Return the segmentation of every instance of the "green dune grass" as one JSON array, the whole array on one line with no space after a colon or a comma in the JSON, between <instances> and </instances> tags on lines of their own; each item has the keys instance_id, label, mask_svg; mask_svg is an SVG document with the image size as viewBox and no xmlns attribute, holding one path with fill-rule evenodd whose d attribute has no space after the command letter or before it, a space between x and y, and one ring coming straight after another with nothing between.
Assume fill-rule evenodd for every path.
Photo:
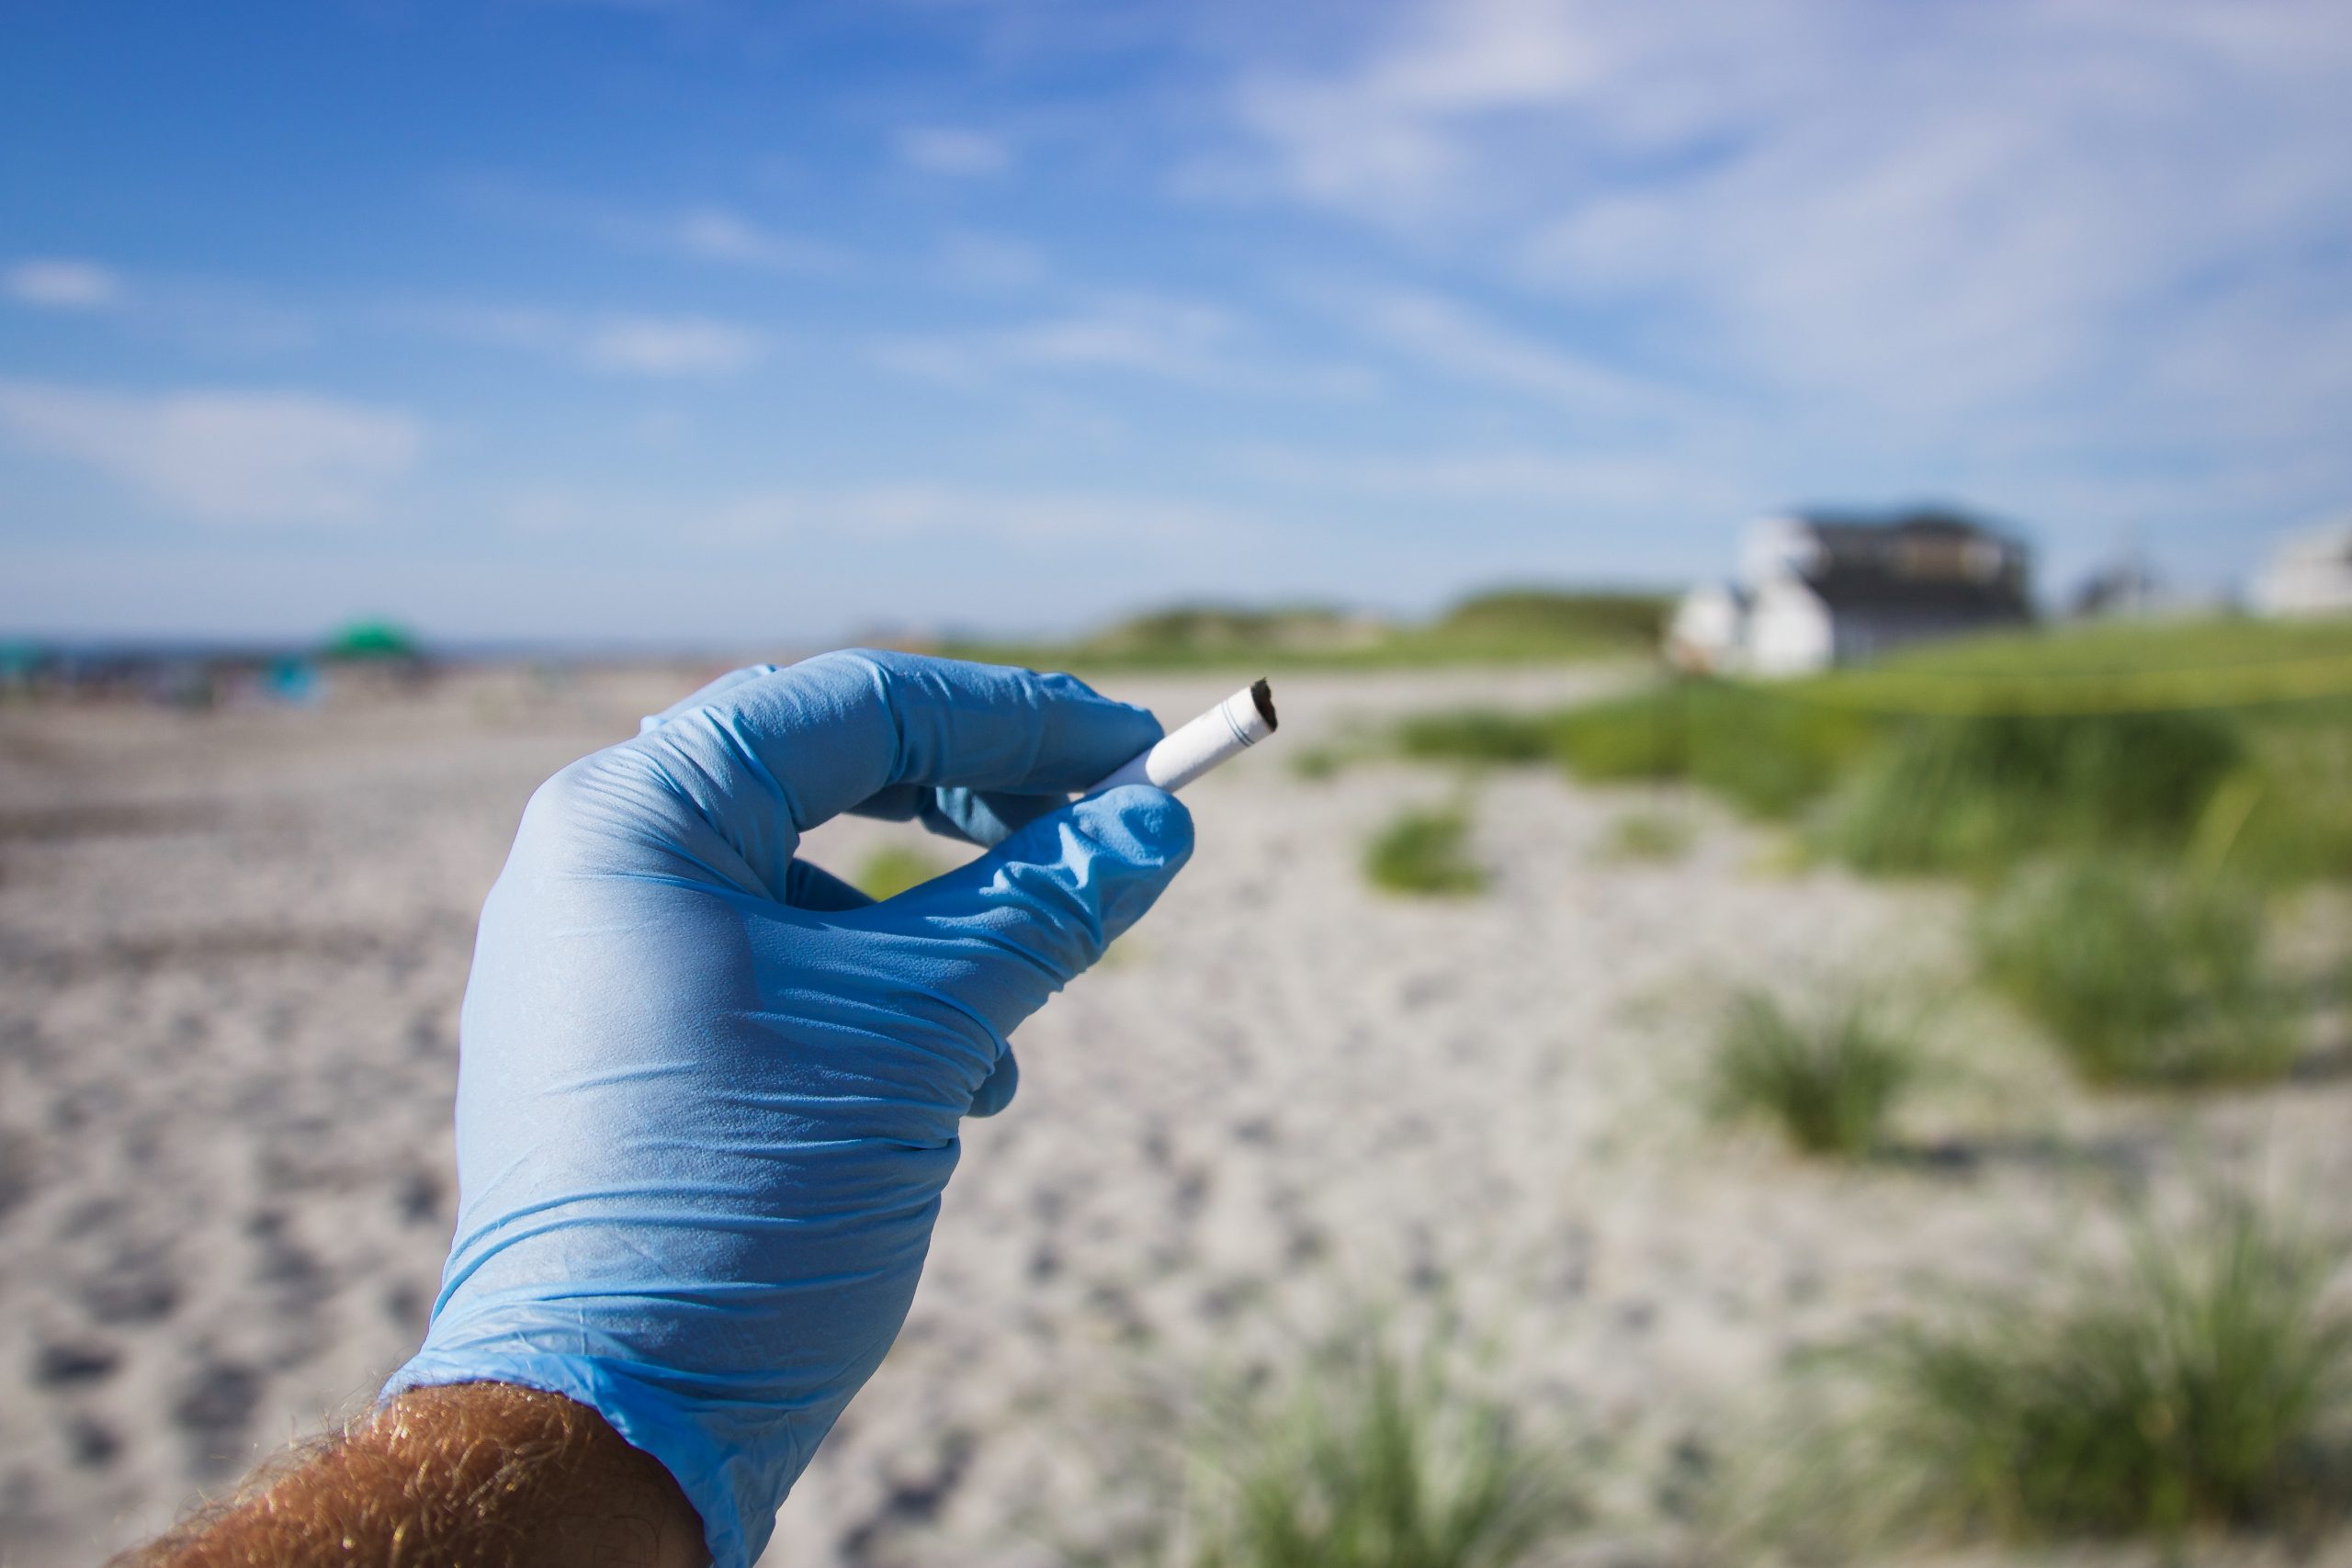
<instances>
[{"instance_id":1,"label":"green dune grass","mask_svg":"<svg viewBox=\"0 0 2352 1568\"><path fill-rule=\"evenodd\" d=\"M1754 818L1802 822L1816 849L1870 872L1963 874L1989 879L2052 850L2118 849L2161 856L2198 855L2277 883L2352 874L2352 625L2218 621L2094 626L1958 641L1913 651L1880 667L1781 683L1672 679L1608 700L1543 713L1473 710L1407 721L1394 731L1393 749L1408 758L1492 765L1552 762L1586 783L1682 782L1714 794Z\"/></svg>"},{"instance_id":2,"label":"green dune grass","mask_svg":"<svg viewBox=\"0 0 2352 1568\"><path fill-rule=\"evenodd\" d=\"M1723 1120L1767 1120L1796 1151L1814 1156L1857 1156L1881 1145L1889 1116L1918 1071L1918 1054L1911 1040L1854 999L1835 1001L1794 1010L1760 992L1747 992L1735 999L1722 1024L1710 1066L1711 1109Z\"/></svg>"},{"instance_id":3,"label":"green dune grass","mask_svg":"<svg viewBox=\"0 0 2352 1568\"><path fill-rule=\"evenodd\" d=\"M1545 662L1654 656L1670 602L1655 594L1524 588L1473 594L1427 622L1406 623L1316 604L1280 606L1185 605L1139 615L1068 642L953 641L936 649L953 656L1035 668L1075 671L1344 669Z\"/></svg>"},{"instance_id":4,"label":"green dune grass","mask_svg":"<svg viewBox=\"0 0 2352 1568\"><path fill-rule=\"evenodd\" d=\"M1369 883L1385 892L1416 897L1459 897L1484 891L1488 873L1469 855L1471 822L1465 807L1449 807L1438 808L1412 808L1400 812L1374 834L1364 850L1363 871Z\"/></svg>"},{"instance_id":5,"label":"green dune grass","mask_svg":"<svg viewBox=\"0 0 2352 1568\"><path fill-rule=\"evenodd\" d=\"M1474 1389L1444 1348L1408 1355L1367 1328L1309 1354L1283 1387L1244 1402L1200 1435L1204 1477L1175 1535L1187 1544L1161 1557L1184 1568L1505 1568L1544 1560L1586 1514L1555 1457L1523 1434L1527 1415Z\"/></svg>"},{"instance_id":6,"label":"green dune grass","mask_svg":"<svg viewBox=\"0 0 2352 1568\"><path fill-rule=\"evenodd\" d=\"M1867 1359L1875 1395L1862 1427L1883 1491L1917 1529L2021 1541L2143 1535L2177 1540L2191 1529L2294 1529L2343 1514L2352 1483L2345 1443L2352 1389L2352 1314L2326 1292L2339 1255L2245 1205L2232 1205L2186 1230L2143 1232L2128 1263L2073 1279L2063 1291L1968 1298L1951 1312L1888 1335Z\"/></svg>"},{"instance_id":7,"label":"green dune grass","mask_svg":"<svg viewBox=\"0 0 2352 1568\"><path fill-rule=\"evenodd\" d=\"M2291 998L2268 962L2264 900L2247 887L2109 857L2071 860L2020 874L1986 902L1976 921L1976 945L1985 976L2043 1024L2082 1076L2096 1085L2190 1085L2264 1081L2282 1076L2293 1063L2298 1044Z\"/></svg>"}]
</instances>

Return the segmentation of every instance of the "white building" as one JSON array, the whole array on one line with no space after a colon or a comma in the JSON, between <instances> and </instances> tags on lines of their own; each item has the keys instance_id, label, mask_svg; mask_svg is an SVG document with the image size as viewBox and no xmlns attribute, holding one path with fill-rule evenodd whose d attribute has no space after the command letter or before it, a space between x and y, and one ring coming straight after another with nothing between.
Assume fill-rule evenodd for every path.
<instances>
[{"instance_id":1,"label":"white building","mask_svg":"<svg viewBox=\"0 0 2352 1568\"><path fill-rule=\"evenodd\" d=\"M1686 593L1675 608L1667 633L1668 654L1672 662L1693 672L1727 672L1740 666L1750 596L1735 581L1703 583Z\"/></svg>"},{"instance_id":2,"label":"white building","mask_svg":"<svg viewBox=\"0 0 2352 1568\"><path fill-rule=\"evenodd\" d=\"M2030 618L2027 553L2022 544L1970 519L1940 512L1915 512L1878 519L1811 513L1766 517L1750 525L1743 547L1738 581L1696 587L1679 604L1669 626L1668 655L1687 670L1772 676L1798 675L1872 658L1909 643L2022 623Z\"/></svg>"},{"instance_id":3,"label":"white building","mask_svg":"<svg viewBox=\"0 0 2352 1568\"><path fill-rule=\"evenodd\" d=\"M2352 613L2352 520L2290 537L2278 545L2268 566L2254 584L2253 602L2257 613L2276 616L2311 616Z\"/></svg>"}]
</instances>

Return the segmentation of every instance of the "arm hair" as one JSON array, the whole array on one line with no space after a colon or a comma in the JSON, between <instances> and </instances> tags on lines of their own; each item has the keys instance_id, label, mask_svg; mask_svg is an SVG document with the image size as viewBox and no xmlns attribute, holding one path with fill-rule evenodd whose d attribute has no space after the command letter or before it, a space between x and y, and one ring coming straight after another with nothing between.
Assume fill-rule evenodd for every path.
<instances>
[{"instance_id":1,"label":"arm hair","mask_svg":"<svg viewBox=\"0 0 2352 1568\"><path fill-rule=\"evenodd\" d=\"M232 1495L204 1506L161 1539L116 1559L109 1568L279 1568L331 1562L358 1568L704 1568L707 1562L699 1518L659 1461L627 1444L594 1411L558 1395L495 1382L413 1389L343 1431L300 1445L254 1472Z\"/></svg>"}]
</instances>

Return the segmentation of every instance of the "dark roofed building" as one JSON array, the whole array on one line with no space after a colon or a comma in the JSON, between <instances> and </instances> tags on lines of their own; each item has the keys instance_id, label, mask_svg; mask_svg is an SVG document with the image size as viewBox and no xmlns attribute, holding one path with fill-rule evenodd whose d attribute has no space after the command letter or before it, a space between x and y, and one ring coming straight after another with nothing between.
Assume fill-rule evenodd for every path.
<instances>
[{"instance_id":1,"label":"dark roofed building","mask_svg":"<svg viewBox=\"0 0 2352 1568\"><path fill-rule=\"evenodd\" d=\"M1736 596L1718 587L1694 591L1677 617L1669 651L1685 665L1767 675L1798 674L1871 659L1907 644L2025 623L2031 618L2028 551L2017 538L1955 512L1919 510L1880 516L1811 512L1768 517L1749 527ZM1724 603L1739 604L1736 619L1725 625Z\"/></svg>"}]
</instances>

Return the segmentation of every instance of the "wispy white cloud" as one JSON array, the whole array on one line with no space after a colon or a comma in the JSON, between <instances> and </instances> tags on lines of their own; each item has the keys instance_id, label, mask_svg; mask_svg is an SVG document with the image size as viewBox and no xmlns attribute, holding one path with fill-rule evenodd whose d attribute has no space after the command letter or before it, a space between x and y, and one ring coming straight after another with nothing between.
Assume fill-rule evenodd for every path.
<instances>
[{"instance_id":1,"label":"wispy white cloud","mask_svg":"<svg viewBox=\"0 0 2352 1568\"><path fill-rule=\"evenodd\" d=\"M709 10L708 0L507 0L511 4L552 10L563 9L605 10L650 16L675 17L697 14Z\"/></svg>"},{"instance_id":2,"label":"wispy white cloud","mask_svg":"<svg viewBox=\"0 0 2352 1568\"><path fill-rule=\"evenodd\" d=\"M1288 356L1265 342L1252 321L1238 310L1192 299L1124 291L1098 296L1064 312L1001 327L955 334L894 335L873 344L875 362L896 372L945 384L981 387L993 385L1014 374L1071 375L1105 373L1262 395L1318 400L1361 398L1377 388L1377 378L1360 367Z\"/></svg>"},{"instance_id":3,"label":"wispy white cloud","mask_svg":"<svg viewBox=\"0 0 2352 1568\"><path fill-rule=\"evenodd\" d=\"M1124 296L1101 302L1093 308L1011 329L996 335L995 347L1013 363L1057 367L1116 369L1176 379L1204 379L1216 374L1238 336L1236 320L1229 310L1193 301L1155 297Z\"/></svg>"},{"instance_id":4,"label":"wispy white cloud","mask_svg":"<svg viewBox=\"0 0 2352 1568\"><path fill-rule=\"evenodd\" d=\"M460 339L530 351L598 371L661 378L725 375L745 369L765 355L767 345L763 334L741 323L705 316L573 312L532 306L435 305L403 307L391 314Z\"/></svg>"},{"instance_id":5,"label":"wispy white cloud","mask_svg":"<svg viewBox=\"0 0 2352 1568\"><path fill-rule=\"evenodd\" d=\"M1388 290L1356 296L1351 314L1361 329L1428 367L1461 379L1554 400L1633 412L1655 403L1655 390L1568 347L1502 323L1489 314L1453 299L1423 291Z\"/></svg>"},{"instance_id":6,"label":"wispy white cloud","mask_svg":"<svg viewBox=\"0 0 2352 1568\"><path fill-rule=\"evenodd\" d=\"M0 290L19 304L43 309L75 310L103 310L119 303L125 292L122 278L114 269L90 260L64 258L28 258L8 267L0 276Z\"/></svg>"},{"instance_id":7,"label":"wispy white cloud","mask_svg":"<svg viewBox=\"0 0 2352 1568\"><path fill-rule=\"evenodd\" d=\"M1213 544L1243 531L1248 520L1225 509L1153 496L1088 491L1023 491L932 484L884 484L834 489L777 489L745 494L708 509L684 527L688 536L712 546L786 542L800 536L837 538L846 531L858 537L984 541L1020 546L1098 542Z\"/></svg>"},{"instance_id":8,"label":"wispy white cloud","mask_svg":"<svg viewBox=\"0 0 2352 1568\"><path fill-rule=\"evenodd\" d=\"M1012 168L1013 159L1011 145L1004 138L967 127L934 126L910 126L899 130L897 145L899 158L910 166L929 174L962 177L984 177L1002 175Z\"/></svg>"},{"instance_id":9,"label":"wispy white cloud","mask_svg":"<svg viewBox=\"0 0 2352 1568\"><path fill-rule=\"evenodd\" d=\"M1236 91L1238 117L1275 152L1281 180L1307 198L1384 221L1412 222L1449 216L1481 181L1480 149L1461 131L1464 122L1548 105L1592 85L1609 62L1603 40L1562 6L1539 0L1471 0L1465 4L1423 5L1404 13L1351 70L1319 75L1252 71Z\"/></svg>"},{"instance_id":10,"label":"wispy white cloud","mask_svg":"<svg viewBox=\"0 0 2352 1568\"><path fill-rule=\"evenodd\" d=\"M1239 466L1250 476L1287 487L1410 502L1439 502L1467 506L1556 510L1571 520L1580 508L1611 513L1657 508L1715 510L1729 517L1756 502L1735 479L1709 466L1656 453L1576 453L1519 448L1394 452L1334 451L1258 445L1239 453Z\"/></svg>"},{"instance_id":11,"label":"wispy white cloud","mask_svg":"<svg viewBox=\"0 0 2352 1568\"><path fill-rule=\"evenodd\" d=\"M27 449L85 464L136 489L169 509L209 522L227 524L347 524L368 516L391 486L413 469L426 444L422 422L406 413L311 393L195 390L156 395L106 392L38 382L0 381L0 430Z\"/></svg>"},{"instance_id":12,"label":"wispy white cloud","mask_svg":"<svg viewBox=\"0 0 2352 1568\"><path fill-rule=\"evenodd\" d=\"M130 274L119 266L87 258L29 258L0 270L0 296L31 309L72 313L134 340L167 339L203 354L246 357L281 355L314 345L320 328L310 312L269 298L251 285L182 274Z\"/></svg>"},{"instance_id":13,"label":"wispy white cloud","mask_svg":"<svg viewBox=\"0 0 2352 1568\"><path fill-rule=\"evenodd\" d=\"M617 238L700 261L786 272L809 272L830 269L840 260L834 249L757 222L741 213L723 208L703 206L663 216L637 219L616 218L612 231Z\"/></svg>"},{"instance_id":14,"label":"wispy white cloud","mask_svg":"<svg viewBox=\"0 0 2352 1568\"><path fill-rule=\"evenodd\" d=\"M962 287L990 289L1012 288L1040 283L1049 275L1049 265L1038 247L999 234L959 230L947 235L938 247L934 273L944 281Z\"/></svg>"},{"instance_id":15,"label":"wispy white cloud","mask_svg":"<svg viewBox=\"0 0 2352 1568\"><path fill-rule=\"evenodd\" d=\"M763 344L758 333L732 323L703 318L617 317L591 324L582 344L582 358L594 367L636 374L666 377L719 374L741 369L760 358Z\"/></svg>"},{"instance_id":16,"label":"wispy white cloud","mask_svg":"<svg viewBox=\"0 0 2352 1568\"><path fill-rule=\"evenodd\" d=\"M556 485L534 486L515 492L492 509L515 532L537 536L681 536L711 547L839 544L842 540L953 543L965 546L1186 545L1233 538L1255 525L1252 518L1229 509L1158 495L1083 490L1012 489L949 482L875 482L757 488L700 498L584 491Z\"/></svg>"},{"instance_id":17,"label":"wispy white cloud","mask_svg":"<svg viewBox=\"0 0 2352 1568\"><path fill-rule=\"evenodd\" d=\"M834 273L846 263L842 251L835 245L779 226L733 206L706 201L674 208L645 208L562 195L502 178L481 178L461 183L458 197L485 217L500 222L573 235L615 251L664 256L711 265L796 275Z\"/></svg>"},{"instance_id":18,"label":"wispy white cloud","mask_svg":"<svg viewBox=\"0 0 2352 1568\"><path fill-rule=\"evenodd\" d=\"M701 263L790 274L825 273L841 265L842 256L835 247L768 225L725 207L701 206L663 212L643 212L586 205L561 204L576 229L615 248L665 254Z\"/></svg>"}]
</instances>

